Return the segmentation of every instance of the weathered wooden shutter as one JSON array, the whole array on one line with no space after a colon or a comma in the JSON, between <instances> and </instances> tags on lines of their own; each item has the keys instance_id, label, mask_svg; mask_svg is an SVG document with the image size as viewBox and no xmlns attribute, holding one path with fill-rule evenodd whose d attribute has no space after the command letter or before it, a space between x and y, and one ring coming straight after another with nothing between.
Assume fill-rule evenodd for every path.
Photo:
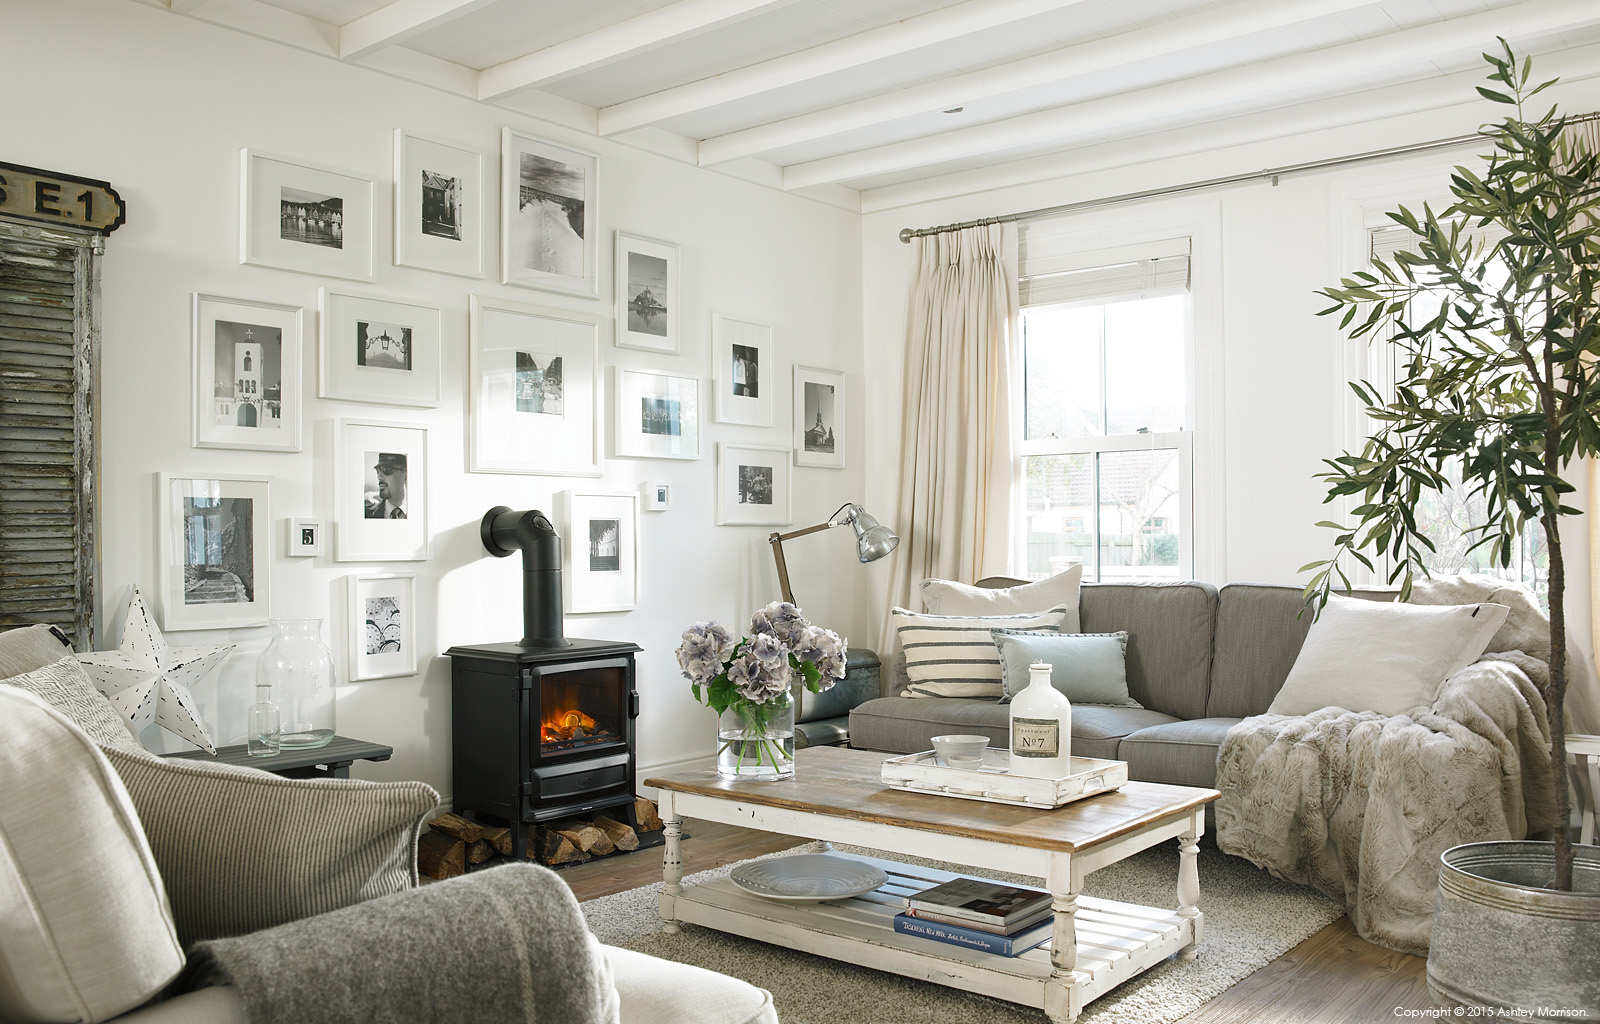
<instances>
[{"instance_id":1,"label":"weathered wooden shutter","mask_svg":"<svg viewBox=\"0 0 1600 1024\"><path fill-rule=\"evenodd\" d=\"M61 627L79 650L92 649L95 575L95 413L94 388L98 350L98 259L104 239L92 233L0 222L0 630L40 622Z\"/></svg>"}]
</instances>

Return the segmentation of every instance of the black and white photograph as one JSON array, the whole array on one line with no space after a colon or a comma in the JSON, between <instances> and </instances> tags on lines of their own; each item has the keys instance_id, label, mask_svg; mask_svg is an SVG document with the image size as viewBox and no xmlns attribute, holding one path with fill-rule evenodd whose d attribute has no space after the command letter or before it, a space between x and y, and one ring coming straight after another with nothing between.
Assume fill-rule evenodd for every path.
<instances>
[{"instance_id":1,"label":"black and white photograph","mask_svg":"<svg viewBox=\"0 0 1600 1024\"><path fill-rule=\"evenodd\" d=\"M301 308L195 294L194 311L192 443L197 447L287 451L301 450Z\"/></svg>"},{"instance_id":2,"label":"black and white photograph","mask_svg":"<svg viewBox=\"0 0 1600 1024\"><path fill-rule=\"evenodd\" d=\"M348 674L352 682L413 675L416 671L418 658L414 588L414 576L410 574L376 574L347 576L349 629Z\"/></svg>"},{"instance_id":3,"label":"black and white photograph","mask_svg":"<svg viewBox=\"0 0 1600 1024\"><path fill-rule=\"evenodd\" d=\"M480 152L452 143L423 136L397 127L394 138L395 264L473 278L482 277L482 157Z\"/></svg>"},{"instance_id":4,"label":"black and white photograph","mask_svg":"<svg viewBox=\"0 0 1600 1024\"><path fill-rule=\"evenodd\" d=\"M722 314L713 314L713 344L714 388L716 393L715 416L718 422L758 426L772 425L773 383L776 366L772 354L772 327Z\"/></svg>"},{"instance_id":5,"label":"black and white photograph","mask_svg":"<svg viewBox=\"0 0 1600 1024\"><path fill-rule=\"evenodd\" d=\"M681 350L678 311L680 248L677 244L637 236L618 230L615 234L615 344L620 347L675 354Z\"/></svg>"},{"instance_id":6,"label":"black and white photograph","mask_svg":"<svg viewBox=\"0 0 1600 1024\"><path fill-rule=\"evenodd\" d=\"M517 412L554 416L565 415L562 357L545 353L516 351L515 407Z\"/></svg>"},{"instance_id":7,"label":"black and white photograph","mask_svg":"<svg viewBox=\"0 0 1600 1024\"><path fill-rule=\"evenodd\" d=\"M781 525L791 521L791 465L792 449L785 447L719 442L716 447L716 496L718 525Z\"/></svg>"},{"instance_id":8,"label":"black and white photograph","mask_svg":"<svg viewBox=\"0 0 1600 1024\"><path fill-rule=\"evenodd\" d=\"M646 511L667 511L671 505L671 484L664 481L645 481L641 484L642 508Z\"/></svg>"},{"instance_id":9,"label":"black and white photograph","mask_svg":"<svg viewBox=\"0 0 1600 1024\"><path fill-rule=\"evenodd\" d=\"M808 382L804 386L804 417L807 424L803 439L803 450L818 453L831 453L835 452L834 409L835 389L832 385Z\"/></svg>"},{"instance_id":10,"label":"black and white photograph","mask_svg":"<svg viewBox=\"0 0 1600 1024\"><path fill-rule=\"evenodd\" d=\"M569 614L628 610L636 605L638 581L637 523L639 495L635 492L583 491L559 491L555 504L557 532L563 537L563 610Z\"/></svg>"},{"instance_id":11,"label":"black and white photograph","mask_svg":"<svg viewBox=\"0 0 1600 1024\"><path fill-rule=\"evenodd\" d=\"M371 282L375 277L374 208L374 181L331 168L270 156L247 149L241 151L241 201L240 262L317 275Z\"/></svg>"},{"instance_id":12,"label":"black and white photograph","mask_svg":"<svg viewBox=\"0 0 1600 1024\"><path fill-rule=\"evenodd\" d=\"M503 283L595 295L596 226L596 157L519 135L506 128L502 206L503 228Z\"/></svg>"},{"instance_id":13,"label":"black and white photograph","mask_svg":"<svg viewBox=\"0 0 1600 1024\"><path fill-rule=\"evenodd\" d=\"M430 539L428 497L428 428L412 423L346 418L334 421L333 509L332 536L335 560L372 562L421 560L427 558Z\"/></svg>"},{"instance_id":14,"label":"black and white photograph","mask_svg":"<svg viewBox=\"0 0 1600 1024\"><path fill-rule=\"evenodd\" d=\"M641 432L645 434L674 437L681 436L682 430L680 408L680 403L675 399L663 396L643 396L641 400Z\"/></svg>"},{"instance_id":15,"label":"black and white photograph","mask_svg":"<svg viewBox=\"0 0 1600 1024\"><path fill-rule=\"evenodd\" d=\"M213 424L261 430L279 430L282 424L282 329L268 325L216 320L215 325L213 416Z\"/></svg>"},{"instance_id":16,"label":"black and white photograph","mask_svg":"<svg viewBox=\"0 0 1600 1024\"><path fill-rule=\"evenodd\" d=\"M318 291L319 321L319 396L343 400L427 408L439 405L441 394L442 309L401 300L343 293L324 288Z\"/></svg>"},{"instance_id":17,"label":"black and white photograph","mask_svg":"<svg viewBox=\"0 0 1600 1024\"><path fill-rule=\"evenodd\" d=\"M590 519L589 524L589 572L619 572L621 567L620 554L620 521L616 519Z\"/></svg>"},{"instance_id":18,"label":"black and white photograph","mask_svg":"<svg viewBox=\"0 0 1600 1024\"><path fill-rule=\"evenodd\" d=\"M844 469L845 437L845 375L839 371L796 365L794 372L794 440L796 465Z\"/></svg>"},{"instance_id":19,"label":"black and white photograph","mask_svg":"<svg viewBox=\"0 0 1600 1024\"><path fill-rule=\"evenodd\" d=\"M665 508L669 503L670 493L668 485L662 484L657 484L652 487L655 502Z\"/></svg>"},{"instance_id":20,"label":"black and white photograph","mask_svg":"<svg viewBox=\"0 0 1600 1024\"><path fill-rule=\"evenodd\" d=\"M404 325L371 321L357 320L355 335L355 358L357 366L389 369L410 372L412 368L412 329Z\"/></svg>"},{"instance_id":21,"label":"black and white photograph","mask_svg":"<svg viewBox=\"0 0 1600 1024\"><path fill-rule=\"evenodd\" d=\"M364 519L408 519L408 494L407 482L408 456L404 453L367 451L364 460L369 464L364 489Z\"/></svg>"},{"instance_id":22,"label":"black and white photograph","mask_svg":"<svg viewBox=\"0 0 1600 1024\"><path fill-rule=\"evenodd\" d=\"M270 556L268 539L268 480L264 477L199 478L161 475L158 479L162 510L159 558L164 630L224 628L262 624L268 619L267 578Z\"/></svg>"},{"instance_id":23,"label":"black and white photograph","mask_svg":"<svg viewBox=\"0 0 1600 1024\"><path fill-rule=\"evenodd\" d=\"M313 527L302 527L299 531L299 538L298 542L301 547L315 547L318 542L318 531Z\"/></svg>"},{"instance_id":24,"label":"black and white photograph","mask_svg":"<svg viewBox=\"0 0 1600 1024\"><path fill-rule=\"evenodd\" d=\"M284 186L280 189L280 237L285 240L342 249L343 243L344 199L306 190Z\"/></svg>"},{"instance_id":25,"label":"black and white photograph","mask_svg":"<svg viewBox=\"0 0 1600 1024\"><path fill-rule=\"evenodd\" d=\"M297 517L286 520L287 532L286 554L295 557L308 557L322 554L324 530L322 521L317 519Z\"/></svg>"}]
</instances>

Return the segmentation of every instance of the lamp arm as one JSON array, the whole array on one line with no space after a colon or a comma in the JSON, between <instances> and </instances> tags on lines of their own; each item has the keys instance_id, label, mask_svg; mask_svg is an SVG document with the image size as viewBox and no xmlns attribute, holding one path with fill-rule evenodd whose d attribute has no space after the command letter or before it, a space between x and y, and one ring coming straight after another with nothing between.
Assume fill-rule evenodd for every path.
<instances>
[{"instance_id":1,"label":"lamp arm","mask_svg":"<svg viewBox=\"0 0 1600 1024\"><path fill-rule=\"evenodd\" d=\"M783 600L790 603L794 602L782 546L783 541L826 530L840 524L831 521L787 533L773 533L769 535L769 543L772 547L780 585L780 592Z\"/></svg>"}]
</instances>

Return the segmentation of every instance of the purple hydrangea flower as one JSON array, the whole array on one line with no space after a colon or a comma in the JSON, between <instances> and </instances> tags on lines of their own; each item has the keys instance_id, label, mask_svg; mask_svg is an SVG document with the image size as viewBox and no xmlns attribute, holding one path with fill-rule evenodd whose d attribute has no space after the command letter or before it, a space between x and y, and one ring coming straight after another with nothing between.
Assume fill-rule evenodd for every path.
<instances>
[{"instance_id":1,"label":"purple hydrangea flower","mask_svg":"<svg viewBox=\"0 0 1600 1024\"><path fill-rule=\"evenodd\" d=\"M750 630L752 634L770 633L786 644L792 646L794 638L798 633L809 625L797 606L790 602L775 601L753 615Z\"/></svg>"},{"instance_id":2,"label":"purple hydrangea flower","mask_svg":"<svg viewBox=\"0 0 1600 1024\"><path fill-rule=\"evenodd\" d=\"M722 623L701 621L694 624L683 632L681 644L676 652L678 663L683 673L691 682L704 685L714 679L722 670L723 665L733 652L736 642L730 630Z\"/></svg>"},{"instance_id":3,"label":"purple hydrangea flower","mask_svg":"<svg viewBox=\"0 0 1600 1024\"><path fill-rule=\"evenodd\" d=\"M756 704L775 703L788 696L790 673L786 660L777 671L769 670L751 651L745 651L728 666L728 677L742 697Z\"/></svg>"}]
</instances>

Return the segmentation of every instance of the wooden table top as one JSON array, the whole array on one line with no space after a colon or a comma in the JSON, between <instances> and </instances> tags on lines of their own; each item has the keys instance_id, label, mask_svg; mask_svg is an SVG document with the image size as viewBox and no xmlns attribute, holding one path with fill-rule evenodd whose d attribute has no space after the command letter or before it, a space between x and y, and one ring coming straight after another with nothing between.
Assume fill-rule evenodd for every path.
<instances>
[{"instance_id":1,"label":"wooden table top","mask_svg":"<svg viewBox=\"0 0 1600 1024\"><path fill-rule=\"evenodd\" d=\"M1130 781L1117 791L1098 795L1049 810L895 790L881 782L881 763L891 755L824 745L796 750L796 773L791 779L765 782L724 780L712 769L648 778L643 784L657 789L1041 849L1076 852L1201 806L1221 796L1217 790Z\"/></svg>"}]
</instances>

